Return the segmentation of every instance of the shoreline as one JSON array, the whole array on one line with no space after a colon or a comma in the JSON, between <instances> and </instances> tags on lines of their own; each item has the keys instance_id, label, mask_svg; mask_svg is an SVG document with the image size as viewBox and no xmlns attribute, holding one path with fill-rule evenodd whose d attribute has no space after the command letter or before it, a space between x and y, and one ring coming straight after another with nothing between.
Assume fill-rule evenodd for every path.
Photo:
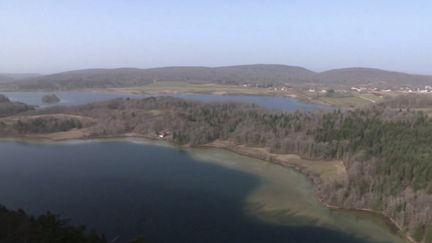
<instances>
[{"instance_id":1,"label":"shoreline","mask_svg":"<svg viewBox=\"0 0 432 243\"><path fill-rule=\"evenodd\" d=\"M286 168L292 169L308 178L313 185L314 191L314 198L323 206L330 209L364 212L379 215L384 218L390 227L394 227L403 238L410 243L418 243L410 235L406 234L402 228L394 219L382 212L366 208L347 208L327 203L320 194L320 190L323 182L322 175L313 172L303 165L285 160L281 160L276 156L279 155L268 152L264 152L262 148L247 147L243 146L239 148L239 146L229 146L226 141L216 141L209 144L195 146L185 145L179 146L185 148L199 148L220 149L232 152L244 156L269 162L280 166ZM124 139L132 139L134 138L146 140L149 144L164 145L171 147L179 147L170 141L156 137L158 136L146 136L142 134L132 133L123 134L112 136L91 136L85 132L69 131L60 133L33 135L21 136L1 137L0 141L42 141L56 143L56 142L79 141L95 141L99 142L104 141ZM300 156L293 154L284 154L290 156L297 156L301 158Z\"/></svg>"},{"instance_id":2,"label":"shoreline","mask_svg":"<svg viewBox=\"0 0 432 243\"><path fill-rule=\"evenodd\" d=\"M150 91L148 92L136 90L127 90L127 88L98 88L90 89L85 89L59 90L0 90L0 93L17 92L29 93L34 92L45 92L49 93L62 92L84 92L103 93L107 94L114 93L122 93L132 95L156 96L160 96L185 95L200 95L227 96L257 96L276 97L280 97L294 100L299 102L303 102L308 104L323 105L331 107L336 107L331 104L315 99L305 96L299 96L298 94L288 93L266 92L261 93L235 92L225 92L203 91Z\"/></svg>"},{"instance_id":3,"label":"shoreline","mask_svg":"<svg viewBox=\"0 0 432 243\"><path fill-rule=\"evenodd\" d=\"M76 90L79 91L93 92L110 93L117 93L115 92L125 93L133 95L163 96L177 95L181 94L188 95L201 95L226 96L257 96L276 97L280 97L294 100L299 102L303 102L308 104L323 105L331 107L337 107L329 103L303 95L300 96L298 93L284 93L271 91L271 92L256 93L240 92L216 92L208 90L209 91L170 91L166 92L162 91L152 91L148 92L135 90L129 90L121 88L108 88L104 89L92 89Z\"/></svg>"},{"instance_id":4,"label":"shoreline","mask_svg":"<svg viewBox=\"0 0 432 243\"><path fill-rule=\"evenodd\" d=\"M257 157L250 153L244 152L226 147L215 146L209 145L204 145L199 147L216 148L223 149L232 152L245 156L266 161L272 163L279 165L286 168L290 168L304 175L311 181L314 186L314 196L317 201L322 205L330 209L341 210L355 211L371 213L379 215L386 219L390 226L395 227L398 231L408 242L413 243L417 243L412 237L404 233L401 226L393 219L389 216L381 212L366 208L345 208L330 204L324 201L323 197L319 194L321 180L320 175L315 175L302 166L299 166L293 163L281 161L277 159L270 157L270 160L259 156Z\"/></svg>"},{"instance_id":5,"label":"shoreline","mask_svg":"<svg viewBox=\"0 0 432 243\"><path fill-rule=\"evenodd\" d=\"M402 228L394 219L382 212L381 212L366 208L346 208L330 204L324 201L322 197L319 192L322 180L319 175L315 175L310 171L303 167L286 161L281 161L276 158L271 157L267 159L260 156L256 157L251 153L244 152L226 147L223 147L211 145L204 145L199 147L215 148L222 149L239 154L244 156L262 160L279 165L285 168L289 168L294 170L304 175L311 181L314 186L314 196L317 201L323 206L330 209L341 210L364 212L370 213L382 216L387 222L390 226L395 228L404 238L407 242L412 243L418 243L412 237L405 233ZM253 150L253 148L250 149Z\"/></svg>"}]
</instances>

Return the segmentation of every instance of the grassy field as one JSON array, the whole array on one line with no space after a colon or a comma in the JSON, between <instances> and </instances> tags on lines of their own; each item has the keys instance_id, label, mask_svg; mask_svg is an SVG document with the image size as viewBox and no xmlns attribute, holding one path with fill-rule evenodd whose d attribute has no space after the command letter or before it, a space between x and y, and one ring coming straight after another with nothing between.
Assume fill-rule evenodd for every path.
<instances>
[{"instance_id":1,"label":"grassy field","mask_svg":"<svg viewBox=\"0 0 432 243\"><path fill-rule=\"evenodd\" d=\"M361 98L357 96L345 97L331 97L323 96L318 98L318 100L322 102L333 106L340 107L364 107L372 103L371 101Z\"/></svg>"},{"instance_id":2,"label":"grassy field","mask_svg":"<svg viewBox=\"0 0 432 243\"><path fill-rule=\"evenodd\" d=\"M209 84L197 84L189 83L178 81L159 81L148 85L136 87L116 88L110 88L105 90L112 91L116 91L134 93L154 94L173 93L198 93L220 95L240 94L249 95L275 95L278 93L268 88L246 87L235 85Z\"/></svg>"},{"instance_id":3,"label":"grassy field","mask_svg":"<svg viewBox=\"0 0 432 243\"><path fill-rule=\"evenodd\" d=\"M319 101L333 106L340 107L364 107L382 100L382 96L378 96L374 94L367 93L365 94L357 94L352 96L342 97L334 97L322 96L318 98Z\"/></svg>"},{"instance_id":4,"label":"grassy field","mask_svg":"<svg viewBox=\"0 0 432 243\"><path fill-rule=\"evenodd\" d=\"M424 113L430 117L432 117L432 108L415 108L416 111L420 111Z\"/></svg>"},{"instance_id":5,"label":"grassy field","mask_svg":"<svg viewBox=\"0 0 432 243\"><path fill-rule=\"evenodd\" d=\"M276 90L269 88L247 87L238 85L216 84L197 84L178 81L159 81L147 85L135 87L113 88L104 89L101 91L116 92L123 92L139 94L159 95L160 94L187 93L222 95L279 95L297 98L303 97L304 100L309 100L314 103L314 102L323 103L337 107L363 107L372 104L381 100L382 96L369 93L363 94L356 94L352 96L342 97L336 97L322 96L317 98L306 95L300 89L289 89L284 91Z\"/></svg>"},{"instance_id":6,"label":"grassy field","mask_svg":"<svg viewBox=\"0 0 432 243\"><path fill-rule=\"evenodd\" d=\"M328 160L310 160L304 159L297 155L293 154L277 154L269 152L267 149L258 147L250 147L242 145L238 145L231 148L230 150L240 154L256 158L271 158L277 161L281 164L285 166L290 166L295 165L303 168L307 171L319 176L322 180L330 180L341 177L346 175L346 171L342 161L336 160L326 161ZM222 147L226 146L226 143L222 141L218 141L211 144L216 147Z\"/></svg>"},{"instance_id":7,"label":"grassy field","mask_svg":"<svg viewBox=\"0 0 432 243\"><path fill-rule=\"evenodd\" d=\"M360 94L358 95L359 97L369 101L373 103L375 103L381 101L383 99L383 95L376 95L371 93L368 93L364 94Z\"/></svg>"}]
</instances>

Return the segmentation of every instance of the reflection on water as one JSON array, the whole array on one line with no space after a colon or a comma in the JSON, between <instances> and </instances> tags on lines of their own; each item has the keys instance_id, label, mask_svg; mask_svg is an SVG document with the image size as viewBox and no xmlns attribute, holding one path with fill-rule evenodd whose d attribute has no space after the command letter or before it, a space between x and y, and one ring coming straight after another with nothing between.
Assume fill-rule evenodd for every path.
<instances>
[{"instance_id":1,"label":"reflection on water","mask_svg":"<svg viewBox=\"0 0 432 243\"><path fill-rule=\"evenodd\" d=\"M74 91L65 91L61 92L2 92L12 100L21 102L32 105L36 105L42 107L46 107L58 105L70 106L73 105L81 105L93 102L104 101L117 98L123 98L127 97L132 98L144 98L149 96L144 95L115 92L96 92ZM329 108L326 106L306 103L286 97L270 96L246 96L242 95L232 96L205 95L195 94L172 94L172 96L185 99L207 102L232 102L253 103L266 108L275 109L289 112L298 110L309 111L318 109ZM57 104L45 104L41 101L43 96L52 94L54 93L62 100Z\"/></svg>"},{"instance_id":2,"label":"reflection on water","mask_svg":"<svg viewBox=\"0 0 432 243\"><path fill-rule=\"evenodd\" d=\"M120 243L135 235L144 235L148 242L397 242L397 238L388 229L381 218L347 212L329 210L320 206L313 198L312 186L304 176L293 171L266 162L248 158L224 151L205 149L178 150L163 146L157 146L132 140L134 142L116 141L102 142L32 143L0 142L0 203L12 208L23 208L34 214L40 214L48 210L73 219L73 223L84 224L106 234L110 239L119 235Z\"/></svg>"}]
</instances>

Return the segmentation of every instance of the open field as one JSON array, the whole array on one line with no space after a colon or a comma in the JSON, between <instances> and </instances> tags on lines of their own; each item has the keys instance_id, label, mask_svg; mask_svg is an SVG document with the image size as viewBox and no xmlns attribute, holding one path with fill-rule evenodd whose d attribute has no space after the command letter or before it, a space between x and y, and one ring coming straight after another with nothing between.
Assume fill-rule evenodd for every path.
<instances>
[{"instance_id":1,"label":"open field","mask_svg":"<svg viewBox=\"0 0 432 243\"><path fill-rule=\"evenodd\" d=\"M236 85L210 84L196 84L178 81L159 81L151 84L136 87L114 88L102 89L105 91L126 92L130 93L149 94L179 93L200 93L204 94L225 95L243 94L244 95L276 95L280 93L267 88L247 87Z\"/></svg>"},{"instance_id":2,"label":"open field","mask_svg":"<svg viewBox=\"0 0 432 243\"><path fill-rule=\"evenodd\" d=\"M342 161L338 160L310 160L301 158L299 155L293 154L280 154L272 153L265 148L257 147L251 147L243 145L235 145L227 141L219 140L207 145L210 147L214 147L227 149L237 153L252 157L266 160L275 162L283 166L296 168L304 173L311 175L313 177L318 177L324 181L333 180L337 178L345 177L347 173Z\"/></svg>"},{"instance_id":3,"label":"open field","mask_svg":"<svg viewBox=\"0 0 432 243\"><path fill-rule=\"evenodd\" d=\"M380 101L384 98L383 97L375 94L369 93L362 93L360 94L354 94L351 96L340 97L322 96L321 96L315 99L323 103L338 107L352 107L361 108Z\"/></svg>"},{"instance_id":4,"label":"open field","mask_svg":"<svg viewBox=\"0 0 432 243\"><path fill-rule=\"evenodd\" d=\"M270 88L249 87L247 86L220 84L197 84L178 81L159 81L151 84L141 86L133 87L115 88L97 89L97 91L112 92L123 92L137 94L144 94L155 95L164 94L187 93L221 95L267 95L271 96L275 95L286 96L296 98L314 103L324 103L332 106L341 107L363 107L382 100L382 95L373 94L371 93L357 94L347 97L327 97L329 96L312 97L305 93L301 90L292 88L283 90Z\"/></svg>"},{"instance_id":5,"label":"open field","mask_svg":"<svg viewBox=\"0 0 432 243\"><path fill-rule=\"evenodd\" d=\"M363 99L370 101L370 102L374 103L378 102L382 100L384 96L382 95L378 95L371 93L366 93L364 94L359 94L358 96Z\"/></svg>"},{"instance_id":6,"label":"open field","mask_svg":"<svg viewBox=\"0 0 432 243\"><path fill-rule=\"evenodd\" d=\"M415 108L412 110L420 111L424 113L430 117L432 117L432 108Z\"/></svg>"},{"instance_id":7,"label":"open field","mask_svg":"<svg viewBox=\"0 0 432 243\"><path fill-rule=\"evenodd\" d=\"M373 103L369 100L364 99L357 96L343 97L334 97L322 96L318 98L318 102L319 101L323 103L338 107L364 107L371 104Z\"/></svg>"}]
</instances>

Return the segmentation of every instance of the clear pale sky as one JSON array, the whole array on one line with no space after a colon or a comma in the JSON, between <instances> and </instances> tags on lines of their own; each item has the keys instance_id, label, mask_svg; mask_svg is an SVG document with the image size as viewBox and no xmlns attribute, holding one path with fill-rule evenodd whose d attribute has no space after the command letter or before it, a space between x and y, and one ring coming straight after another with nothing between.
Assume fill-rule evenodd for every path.
<instances>
[{"instance_id":1,"label":"clear pale sky","mask_svg":"<svg viewBox=\"0 0 432 243\"><path fill-rule=\"evenodd\" d=\"M159 1L107 0L0 0L0 72L32 72L49 73L74 69L90 68L137 67L141 68L178 65L217 66L238 64L273 63L303 66L318 71L334 68L357 66L364 66L418 73L432 74L432 1L428 0L320 0L272 0L219 0L211 1L199 0Z\"/></svg>"}]
</instances>

